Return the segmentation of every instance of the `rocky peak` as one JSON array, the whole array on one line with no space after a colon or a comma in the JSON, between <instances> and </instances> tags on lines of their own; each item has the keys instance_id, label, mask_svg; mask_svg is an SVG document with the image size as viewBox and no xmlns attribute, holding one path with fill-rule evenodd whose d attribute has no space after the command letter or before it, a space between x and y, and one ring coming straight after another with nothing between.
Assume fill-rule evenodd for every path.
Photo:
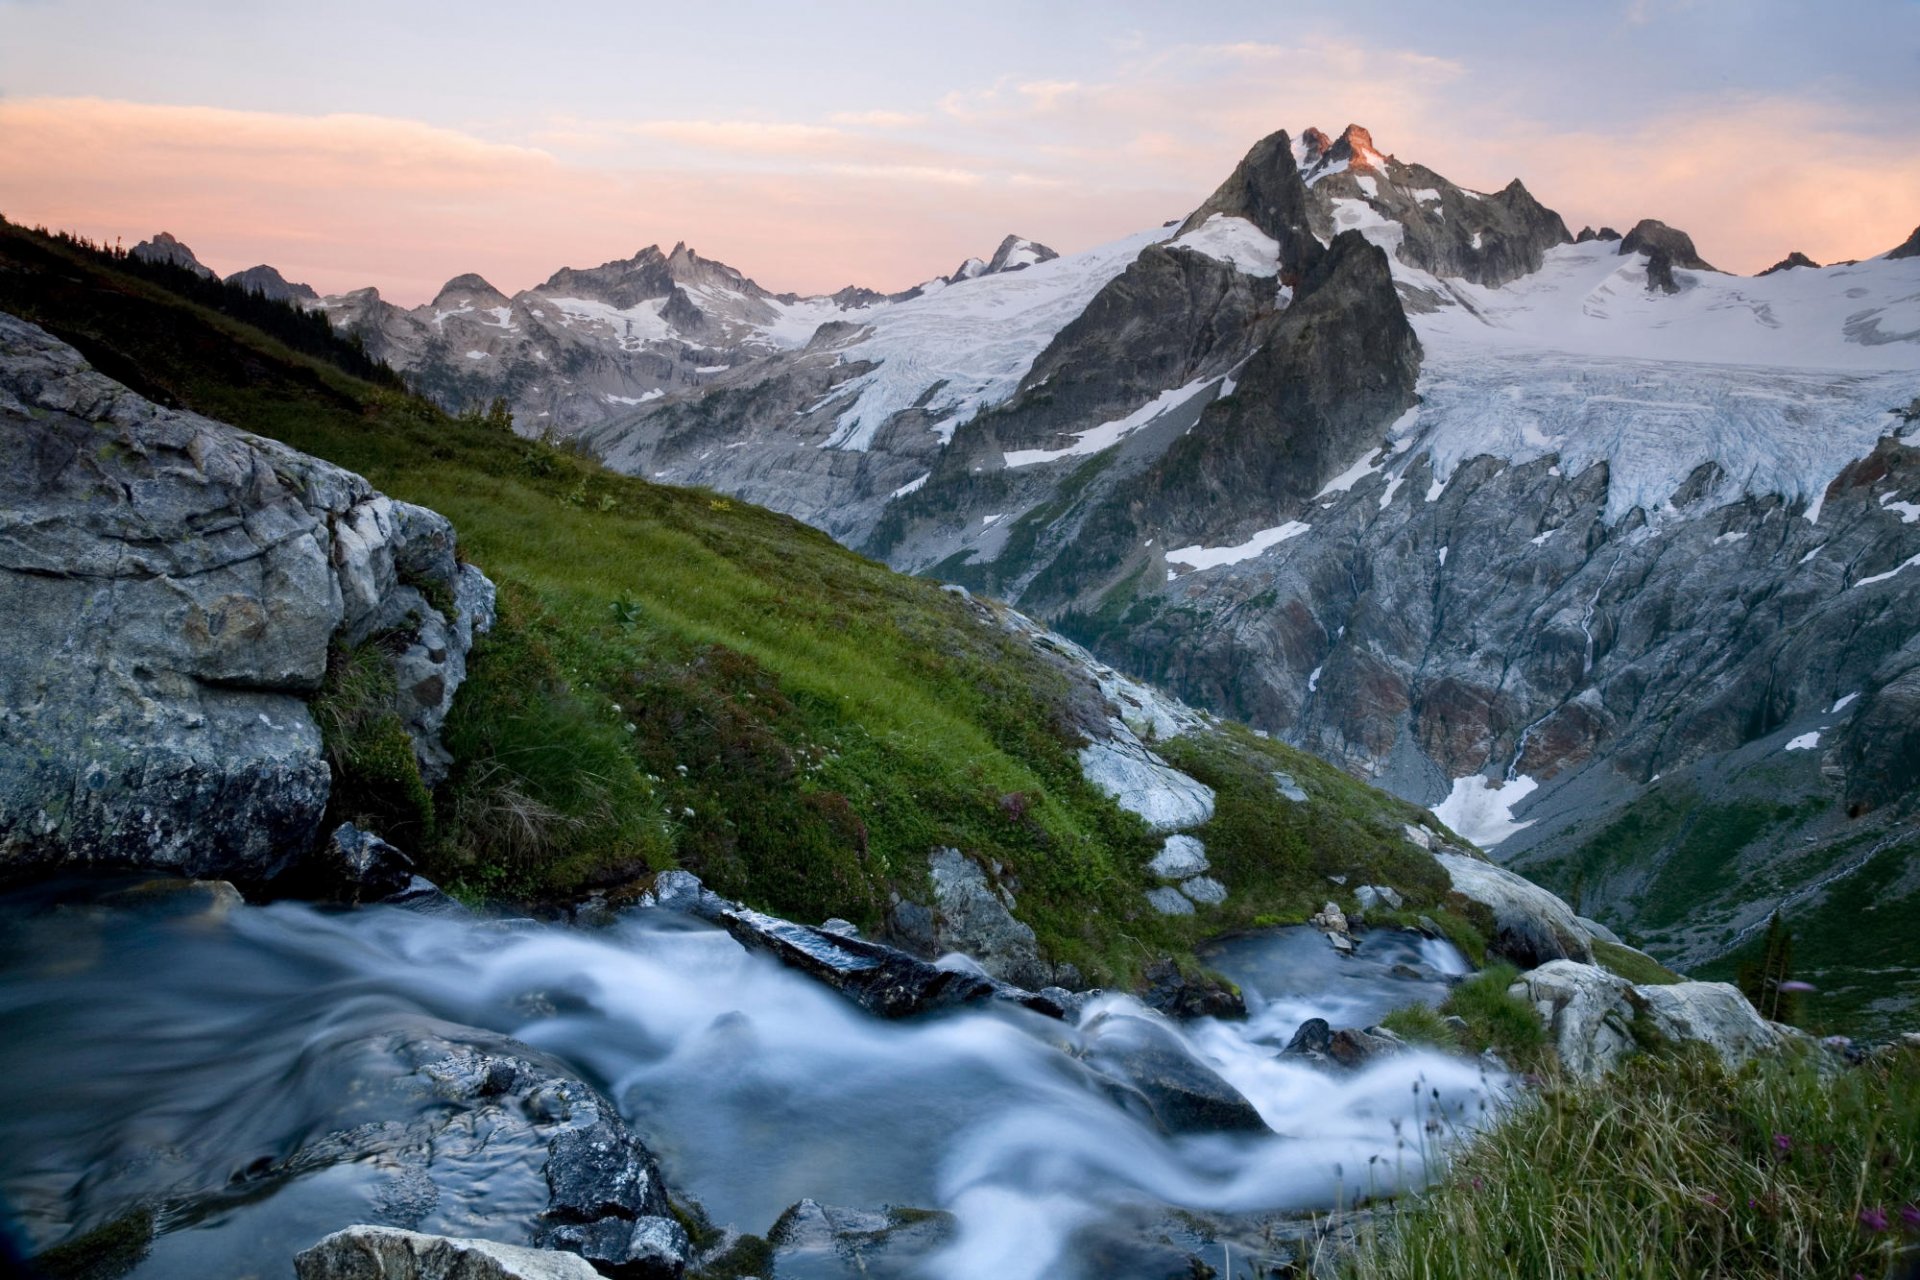
<instances>
[{"instance_id":1,"label":"rocky peak","mask_svg":"<svg viewBox=\"0 0 1920 1280\"><path fill-rule=\"evenodd\" d=\"M438 310L449 304L471 303L490 307L508 304L508 298L477 273L467 273L455 277L446 282L433 300L433 306Z\"/></svg>"},{"instance_id":2,"label":"rocky peak","mask_svg":"<svg viewBox=\"0 0 1920 1280\"><path fill-rule=\"evenodd\" d=\"M261 264L233 274L225 278L227 283L275 301L317 301L318 294L308 284L288 282L273 266Z\"/></svg>"},{"instance_id":3,"label":"rocky peak","mask_svg":"<svg viewBox=\"0 0 1920 1280\"><path fill-rule=\"evenodd\" d=\"M1757 274L1764 276L1797 268L1818 268L1820 264L1798 251L1792 251L1784 258Z\"/></svg>"},{"instance_id":4,"label":"rocky peak","mask_svg":"<svg viewBox=\"0 0 1920 1280\"><path fill-rule=\"evenodd\" d=\"M1310 166L1319 162L1333 145L1332 139L1323 131L1316 127L1307 127L1300 136L1300 149L1301 163L1305 166Z\"/></svg>"},{"instance_id":5,"label":"rocky peak","mask_svg":"<svg viewBox=\"0 0 1920 1280\"><path fill-rule=\"evenodd\" d=\"M1689 235L1685 232L1653 219L1642 219L1620 242L1619 253L1623 255L1639 252L1650 253L1657 248L1665 251L1673 267L1692 270L1714 271L1718 270L1700 258Z\"/></svg>"},{"instance_id":6,"label":"rocky peak","mask_svg":"<svg viewBox=\"0 0 1920 1280\"><path fill-rule=\"evenodd\" d=\"M966 259L945 279L951 284L974 278L987 272L987 261L975 256Z\"/></svg>"},{"instance_id":7,"label":"rocky peak","mask_svg":"<svg viewBox=\"0 0 1920 1280\"><path fill-rule=\"evenodd\" d=\"M1386 158L1376 150L1369 131L1358 124L1349 124L1338 139L1326 150L1324 158L1329 165L1345 161L1352 167L1383 171L1386 164Z\"/></svg>"},{"instance_id":8,"label":"rocky peak","mask_svg":"<svg viewBox=\"0 0 1920 1280\"><path fill-rule=\"evenodd\" d=\"M1003 240L981 274L994 274L1021 269L1056 258L1060 255L1049 247L1009 233Z\"/></svg>"},{"instance_id":9,"label":"rocky peak","mask_svg":"<svg viewBox=\"0 0 1920 1280\"><path fill-rule=\"evenodd\" d=\"M1892 260L1920 257L1920 227L1916 227L1914 231L1903 244L1885 254L1887 259Z\"/></svg>"},{"instance_id":10,"label":"rocky peak","mask_svg":"<svg viewBox=\"0 0 1920 1280\"><path fill-rule=\"evenodd\" d=\"M191 249L168 232L162 231L149 240L142 241L130 251L130 256L148 262L163 263L185 268L208 279L217 278L214 272L199 261Z\"/></svg>"},{"instance_id":11,"label":"rocky peak","mask_svg":"<svg viewBox=\"0 0 1920 1280\"><path fill-rule=\"evenodd\" d=\"M1307 204L1307 190L1287 132L1280 130L1256 143L1224 183L1180 225L1176 237L1202 226L1214 213L1245 219L1279 244L1282 275L1297 276L1325 251L1312 230Z\"/></svg>"}]
</instances>

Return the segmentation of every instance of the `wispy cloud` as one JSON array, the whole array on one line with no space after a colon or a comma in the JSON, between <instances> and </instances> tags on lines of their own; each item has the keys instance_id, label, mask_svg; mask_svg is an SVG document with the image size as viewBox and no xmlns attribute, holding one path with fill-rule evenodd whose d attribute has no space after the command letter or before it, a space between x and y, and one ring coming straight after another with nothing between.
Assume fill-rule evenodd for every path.
<instances>
[{"instance_id":1,"label":"wispy cloud","mask_svg":"<svg viewBox=\"0 0 1920 1280\"><path fill-rule=\"evenodd\" d=\"M1006 76L957 84L932 78L916 98L862 102L789 120L767 109L750 118L613 119L546 113L459 129L373 115L306 115L74 98L0 98L0 213L130 240L166 227L225 271L268 260L326 290L375 283L401 300L422 300L450 275L477 269L510 290L537 281L559 265L596 262L683 237L777 288L899 287L934 274L1016 230L1070 252L1182 214L1205 196L1256 139L1277 128L1369 126L1379 146L1481 190L1518 176L1574 225L1657 217L1691 231L1709 261L1753 271L1796 247L1821 259L1865 255L1897 244L1920 218L1920 120L1876 119L1869 142L1845 110L1806 97L1698 94L1605 126L1548 129L1516 88L1463 62L1369 37L1307 33L1287 42L1107 42L1107 64L1058 79Z\"/></svg>"}]
</instances>

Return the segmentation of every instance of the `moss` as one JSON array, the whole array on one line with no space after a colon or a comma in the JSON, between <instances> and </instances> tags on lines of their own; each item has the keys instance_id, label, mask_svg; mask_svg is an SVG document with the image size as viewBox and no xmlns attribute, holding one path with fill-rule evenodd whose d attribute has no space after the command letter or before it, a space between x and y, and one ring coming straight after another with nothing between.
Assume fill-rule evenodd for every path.
<instances>
[{"instance_id":1,"label":"moss","mask_svg":"<svg viewBox=\"0 0 1920 1280\"><path fill-rule=\"evenodd\" d=\"M1597 961L1611 971L1637 985L1666 985L1684 981L1682 977L1643 952L1596 938L1593 942L1593 950Z\"/></svg>"},{"instance_id":2,"label":"moss","mask_svg":"<svg viewBox=\"0 0 1920 1280\"><path fill-rule=\"evenodd\" d=\"M146 1257L155 1233L155 1220L152 1211L142 1208L123 1215L81 1236L43 1251L32 1260L37 1272L51 1280L115 1280L131 1271Z\"/></svg>"},{"instance_id":3,"label":"moss","mask_svg":"<svg viewBox=\"0 0 1920 1280\"><path fill-rule=\"evenodd\" d=\"M347 820L374 829L402 847L423 848L431 844L438 826L434 800L421 775L411 736L396 709L398 701L395 679L379 638L350 649L338 644L331 649L322 688L310 704L334 776L329 802L328 825Z\"/></svg>"}]
</instances>

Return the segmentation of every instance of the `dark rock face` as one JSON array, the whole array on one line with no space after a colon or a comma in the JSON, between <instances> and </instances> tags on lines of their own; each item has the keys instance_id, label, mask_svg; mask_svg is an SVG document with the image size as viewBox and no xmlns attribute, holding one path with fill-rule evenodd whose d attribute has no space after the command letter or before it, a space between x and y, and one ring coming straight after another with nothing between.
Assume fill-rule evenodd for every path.
<instances>
[{"instance_id":1,"label":"dark rock face","mask_svg":"<svg viewBox=\"0 0 1920 1280\"><path fill-rule=\"evenodd\" d=\"M1353 1071L1379 1058L1402 1050L1406 1046L1396 1037L1379 1027L1363 1029L1349 1028L1333 1029L1323 1018L1312 1018L1300 1025L1280 1056L1299 1058L1318 1065Z\"/></svg>"},{"instance_id":2,"label":"dark rock face","mask_svg":"<svg viewBox=\"0 0 1920 1280\"><path fill-rule=\"evenodd\" d=\"M205 278L216 278L213 271L201 264L190 248L181 242L168 232L162 231L149 240L142 241L129 251L130 256L144 261L169 264L185 268Z\"/></svg>"},{"instance_id":3,"label":"dark rock face","mask_svg":"<svg viewBox=\"0 0 1920 1280\"><path fill-rule=\"evenodd\" d=\"M411 637L391 655L403 713L426 772L444 762L437 732L461 681L474 632L491 624L493 586L475 569L455 563L453 529L439 514L385 498L356 475L200 416L161 409L88 369L77 353L35 327L0 315L0 610L12 627L0 678L0 868L110 862L246 880L266 879L314 840L331 781L307 702L321 686L331 643L357 644L378 630ZM452 618L428 602L422 587L454 600Z\"/></svg>"},{"instance_id":4,"label":"dark rock face","mask_svg":"<svg viewBox=\"0 0 1920 1280\"><path fill-rule=\"evenodd\" d=\"M1660 292L1670 295L1677 294L1680 287L1673 274L1674 265L1672 257L1664 246L1655 246L1647 252L1647 288L1649 292Z\"/></svg>"},{"instance_id":5,"label":"dark rock face","mask_svg":"<svg viewBox=\"0 0 1920 1280\"><path fill-rule=\"evenodd\" d=\"M1887 253L1887 258L1893 260L1920 257L1920 227L1916 227L1913 233L1899 246Z\"/></svg>"},{"instance_id":6,"label":"dark rock face","mask_svg":"<svg viewBox=\"0 0 1920 1280\"><path fill-rule=\"evenodd\" d=\"M1818 268L1819 264L1803 253L1795 251L1790 253L1784 258L1759 273L1761 277L1796 268Z\"/></svg>"},{"instance_id":7,"label":"dark rock face","mask_svg":"<svg viewBox=\"0 0 1920 1280\"><path fill-rule=\"evenodd\" d=\"M1643 219L1621 240L1619 252L1623 255L1638 252L1650 252L1663 249L1673 265L1682 269L1711 271L1718 270L1700 258L1690 237L1684 232L1653 219Z\"/></svg>"},{"instance_id":8,"label":"dark rock face","mask_svg":"<svg viewBox=\"0 0 1920 1280\"><path fill-rule=\"evenodd\" d=\"M1440 276L1461 278L1495 288L1541 269L1546 251L1573 239L1559 215L1539 203L1517 178L1499 192L1478 199L1466 194L1440 176L1420 166L1406 166L1398 176L1400 186L1422 191L1438 190L1441 197L1438 205L1409 200L1392 210L1406 229L1397 252L1400 260Z\"/></svg>"},{"instance_id":9,"label":"dark rock face","mask_svg":"<svg viewBox=\"0 0 1920 1280\"><path fill-rule=\"evenodd\" d=\"M1278 131L1256 144L1224 183L1181 224L1181 235L1199 227L1215 214L1244 218L1279 244L1282 276L1292 276L1304 270L1321 256L1320 241L1314 236L1307 206L1307 189L1293 158L1291 141L1285 131Z\"/></svg>"},{"instance_id":10,"label":"dark rock face","mask_svg":"<svg viewBox=\"0 0 1920 1280\"><path fill-rule=\"evenodd\" d=\"M288 282L273 266L263 264L229 275L225 282L230 285L236 285L270 300L292 302L317 300L318 294L308 284Z\"/></svg>"},{"instance_id":11,"label":"dark rock face","mask_svg":"<svg viewBox=\"0 0 1920 1280\"><path fill-rule=\"evenodd\" d=\"M1181 437L1130 491L1151 524L1184 541L1231 542L1272 518L1264 514L1311 496L1413 403L1421 349L1398 301L1383 251L1353 232L1345 232L1303 278L1295 302L1281 316L1271 336L1243 367L1235 394L1210 406L1194 431Z\"/></svg>"},{"instance_id":12,"label":"dark rock face","mask_svg":"<svg viewBox=\"0 0 1920 1280\"><path fill-rule=\"evenodd\" d=\"M1084 1028L1083 1061L1096 1071L1130 1091L1122 1100L1135 1100L1159 1126L1171 1133L1206 1131L1268 1132L1268 1126L1248 1100L1210 1068L1192 1056L1175 1036L1163 1026L1148 1019L1108 1014L1095 1019Z\"/></svg>"}]
</instances>

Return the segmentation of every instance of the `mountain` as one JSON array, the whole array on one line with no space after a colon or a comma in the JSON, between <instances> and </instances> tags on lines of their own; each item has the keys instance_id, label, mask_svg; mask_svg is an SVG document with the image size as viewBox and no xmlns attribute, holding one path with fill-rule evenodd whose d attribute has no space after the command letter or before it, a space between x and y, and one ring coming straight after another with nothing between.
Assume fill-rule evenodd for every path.
<instances>
[{"instance_id":1,"label":"mountain","mask_svg":"<svg viewBox=\"0 0 1920 1280\"><path fill-rule=\"evenodd\" d=\"M740 364L804 346L823 325L863 322L870 312L981 277L1020 271L1059 256L1047 246L1010 234L988 259L970 258L951 274L893 295L853 286L822 297L771 293L732 267L702 257L683 243L664 253L657 245L590 269L561 268L542 284L509 297L475 274L455 277L425 306L404 310L369 288L314 300L341 331L360 337L369 353L401 372L422 392L453 411L506 400L523 434L570 435L598 425L670 393L697 393Z\"/></svg>"},{"instance_id":2,"label":"mountain","mask_svg":"<svg viewBox=\"0 0 1920 1280\"><path fill-rule=\"evenodd\" d=\"M318 300L318 293L308 284L288 282L273 266L263 264L226 276L226 282L271 300L290 302L314 302Z\"/></svg>"},{"instance_id":3,"label":"mountain","mask_svg":"<svg viewBox=\"0 0 1920 1280\"><path fill-rule=\"evenodd\" d=\"M165 231L161 231L149 240L140 241L129 253L133 257L147 262L162 263L182 267L206 278L215 278L215 273L200 262L190 248Z\"/></svg>"},{"instance_id":4,"label":"mountain","mask_svg":"<svg viewBox=\"0 0 1920 1280\"><path fill-rule=\"evenodd\" d=\"M1653 220L1576 237L1518 181L1487 194L1380 151L1363 128L1272 136L1186 219L1112 245L883 306L582 434L615 468L733 493L795 514L897 566L1001 595L1060 624L1112 662L1331 759L1440 814L1679 965L1728 964L1775 907L1816 911L1835 873L1903 900L1919 759L1909 730L1920 667L1920 451L1910 439L1920 380L1920 267L1899 256L1743 279L1713 270L1685 233ZM1831 966L1835 1002L1872 1003L1858 958Z\"/></svg>"}]
</instances>

